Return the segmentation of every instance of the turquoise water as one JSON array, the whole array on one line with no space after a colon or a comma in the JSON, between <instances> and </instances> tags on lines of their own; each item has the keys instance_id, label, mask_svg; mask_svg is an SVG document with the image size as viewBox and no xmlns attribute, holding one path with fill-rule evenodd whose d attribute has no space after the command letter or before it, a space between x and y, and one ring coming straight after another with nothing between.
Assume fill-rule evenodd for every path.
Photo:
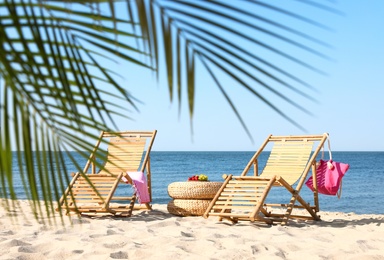
<instances>
[{"instance_id":1,"label":"turquoise water","mask_svg":"<svg viewBox=\"0 0 384 260\"><path fill-rule=\"evenodd\" d=\"M384 214L384 188L384 167L382 167L384 160L384 152L333 152L333 160L350 164L350 168L343 179L341 200L334 196L320 195L320 210L325 211L356 212L360 214L367 213ZM186 181L189 176L202 173L208 175L210 181L222 181L221 175L225 173L230 174L239 175L252 156L254 152L164 152L152 151L151 156L152 186L153 194L153 203L162 204L166 204L170 199L167 192L167 188L170 183L178 181ZM18 178L18 172L14 170L17 196L22 199L25 198L22 187ZM311 202L310 191L305 185L301 193L304 198ZM277 198L287 195L281 189L276 189L270 196ZM74 165L68 159L67 168L69 173L76 170ZM79 157L76 153L72 153L75 157L80 165L85 165L85 159ZM260 159L265 160L268 154L264 153ZM125 187L118 189L118 193L121 193Z\"/></svg>"}]
</instances>

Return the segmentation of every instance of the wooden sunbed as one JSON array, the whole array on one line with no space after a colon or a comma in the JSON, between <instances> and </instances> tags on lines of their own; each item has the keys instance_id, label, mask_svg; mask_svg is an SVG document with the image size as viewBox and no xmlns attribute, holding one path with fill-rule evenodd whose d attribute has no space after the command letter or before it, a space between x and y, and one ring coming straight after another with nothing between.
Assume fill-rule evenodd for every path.
<instances>
[{"instance_id":1,"label":"wooden sunbed","mask_svg":"<svg viewBox=\"0 0 384 260\"><path fill-rule=\"evenodd\" d=\"M271 224L277 222L283 225L287 223L290 218L297 218L319 220L317 213L319 209L318 194L316 188L313 194L314 205L312 206L304 200L300 194L302 187L311 169L315 181L316 179L316 158L320 150L327 138L327 134L322 135L288 136L276 136L270 135L261 146L251 159L240 176L235 176L231 175L225 176L225 180L222 186L208 207L203 216L207 218L211 216L217 216L220 220L227 219L234 223L240 220L259 221ZM271 192L277 187L282 187L286 194L282 201L270 202ZM259 175L260 160L263 150L268 152L267 147L272 146L269 156L263 169ZM292 214L294 209L303 209L296 214ZM250 176L249 173L251 168L254 169Z\"/></svg>"},{"instance_id":2,"label":"wooden sunbed","mask_svg":"<svg viewBox=\"0 0 384 260\"><path fill-rule=\"evenodd\" d=\"M60 200L58 210L65 210L67 214L73 212L78 214L95 215L101 215L108 214L127 217L131 215L133 209L151 209L150 203L152 199L151 180L150 153L157 131L150 132L142 131L106 132L101 132L100 136L82 172L73 173L73 178L67 188ZM147 202L142 205L135 206L136 198L136 192L126 184L133 184L127 172L141 172L145 173L148 186L148 192L150 196L150 202ZM103 142L108 144L107 158L105 163L97 173L96 168L95 155ZM116 196L116 190L119 185L123 185L128 196ZM89 169L92 172L88 173Z\"/></svg>"}]
</instances>

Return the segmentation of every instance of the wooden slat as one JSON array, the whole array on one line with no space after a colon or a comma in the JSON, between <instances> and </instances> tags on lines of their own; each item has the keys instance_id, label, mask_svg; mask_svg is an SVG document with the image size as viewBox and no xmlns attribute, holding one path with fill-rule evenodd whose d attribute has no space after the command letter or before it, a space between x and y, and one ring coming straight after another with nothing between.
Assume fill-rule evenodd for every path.
<instances>
[{"instance_id":1,"label":"wooden slat","mask_svg":"<svg viewBox=\"0 0 384 260\"><path fill-rule=\"evenodd\" d=\"M74 196L74 198L77 200L89 200L90 202L99 201L104 202L107 198L109 193L105 194L100 194L99 196L97 193L89 194L79 193Z\"/></svg>"},{"instance_id":2,"label":"wooden slat","mask_svg":"<svg viewBox=\"0 0 384 260\"><path fill-rule=\"evenodd\" d=\"M249 218L249 214L241 214L225 213L217 213L213 212L209 214L212 216L216 216L225 217L225 216L235 218Z\"/></svg>"},{"instance_id":3,"label":"wooden slat","mask_svg":"<svg viewBox=\"0 0 384 260\"><path fill-rule=\"evenodd\" d=\"M113 186L113 182L117 181L115 180L110 180L110 183L108 183L104 181L102 183L100 182L95 182L85 183L86 182L81 183L77 183L73 186L76 188L80 188L85 189L88 187L92 189L91 185L89 184L91 183L95 186L100 187L100 188L105 187L109 188Z\"/></svg>"},{"instance_id":4,"label":"wooden slat","mask_svg":"<svg viewBox=\"0 0 384 260\"><path fill-rule=\"evenodd\" d=\"M224 194L222 193L221 197L218 200L218 201L223 200L256 200L261 196L262 192L260 193L245 193L227 194L228 193Z\"/></svg>"},{"instance_id":5,"label":"wooden slat","mask_svg":"<svg viewBox=\"0 0 384 260\"><path fill-rule=\"evenodd\" d=\"M116 161L126 160L135 161L141 161L143 157L142 154L143 153L131 153L127 152L123 153L111 153L110 151L108 160L111 162Z\"/></svg>"},{"instance_id":6,"label":"wooden slat","mask_svg":"<svg viewBox=\"0 0 384 260\"><path fill-rule=\"evenodd\" d=\"M267 161L266 165L261 174L261 176L269 176L278 175L283 177L288 183L292 185L299 179L308 163L312 150L314 142L303 141L299 141L292 144L288 143L290 142L275 143L272 149L269 157Z\"/></svg>"},{"instance_id":7,"label":"wooden slat","mask_svg":"<svg viewBox=\"0 0 384 260\"><path fill-rule=\"evenodd\" d=\"M251 205L253 206L257 204L257 202L255 201L251 202L253 201L243 201L241 204L240 202L222 201L218 200L214 207L214 209L216 209L220 208L220 209L224 208L228 208L231 203L232 205L236 204L247 205ZM228 205L228 206L224 206L224 207L221 205Z\"/></svg>"},{"instance_id":8,"label":"wooden slat","mask_svg":"<svg viewBox=\"0 0 384 260\"><path fill-rule=\"evenodd\" d=\"M113 137L117 136L126 137L152 137L154 132L146 131L122 131L118 132L104 132L103 136L106 137Z\"/></svg>"},{"instance_id":9,"label":"wooden slat","mask_svg":"<svg viewBox=\"0 0 384 260\"><path fill-rule=\"evenodd\" d=\"M137 171L143 159L144 152L147 142L147 138L139 138L135 137L129 138L119 137L115 137L110 139L110 144L108 150L108 160L105 166L105 171L115 172L118 171Z\"/></svg>"},{"instance_id":10,"label":"wooden slat","mask_svg":"<svg viewBox=\"0 0 384 260\"><path fill-rule=\"evenodd\" d=\"M255 180L254 179L253 183L244 183L244 184L240 182L234 183L229 183L226 187L226 189L230 189L245 188L251 188L264 187L266 184L266 182L264 182L257 180L259 182L255 182Z\"/></svg>"}]
</instances>

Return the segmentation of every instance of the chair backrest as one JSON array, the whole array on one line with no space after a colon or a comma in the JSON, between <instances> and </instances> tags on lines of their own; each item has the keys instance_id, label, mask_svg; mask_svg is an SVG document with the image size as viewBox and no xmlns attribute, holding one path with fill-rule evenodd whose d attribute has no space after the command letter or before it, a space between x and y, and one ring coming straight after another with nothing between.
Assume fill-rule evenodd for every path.
<instances>
[{"instance_id":1,"label":"chair backrest","mask_svg":"<svg viewBox=\"0 0 384 260\"><path fill-rule=\"evenodd\" d=\"M324 134L324 135L291 136L269 136L258 151L257 151L248 164L242 175L245 175L249 170L253 163L258 168L258 158L261 153L269 144L273 145L266 163L260 175L262 177L271 177L275 175L281 176L287 182L292 185L300 179L304 172L306 177L317 155L324 143L328 135ZM255 168L255 175L258 175L258 170ZM315 144L317 145L315 151L313 148Z\"/></svg>"},{"instance_id":2,"label":"chair backrest","mask_svg":"<svg viewBox=\"0 0 384 260\"><path fill-rule=\"evenodd\" d=\"M261 174L262 177L271 177L274 175L279 175L283 177L285 181L292 185L298 180L303 173L309 161L313 146L313 142L304 140L298 141L286 141L282 140L274 143L273 147L269 156L266 164Z\"/></svg>"},{"instance_id":3,"label":"chair backrest","mask_svg":"<svg viewBox=\"0 0 384 260\"><path fill-rule=\"evenodd\" d=\"M156 134L156 130L152 132L135 131L115 132L103 132L102 139L108 143L108 155L106 163L99 173L110 173L114 175L124 172L134 172L139 171L143 172L147 166L153 142Z\"/></svg>"}]
</instances>

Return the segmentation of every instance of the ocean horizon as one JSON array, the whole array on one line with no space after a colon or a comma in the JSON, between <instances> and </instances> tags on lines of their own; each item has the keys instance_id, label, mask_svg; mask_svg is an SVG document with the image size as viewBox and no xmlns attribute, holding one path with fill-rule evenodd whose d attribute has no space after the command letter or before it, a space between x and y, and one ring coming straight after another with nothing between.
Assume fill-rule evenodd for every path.
<instances>
[{"instance_id":1,"label":"ocean horizon","mask_svg":"<svg viewBox=\"0 0 384 260\"><path fill-rule=\"evenodd\" d=\"M227 174L240 175L243 170L253 155L255 151L151 151L151 158L152 188L152 204L167 204L171 199L168 195L167 188L170 183L174 182L187 181L190 176L198 174L203 174L207 175L210 181L216 181L223 182L222 175ZM320 211L327 211L363 214L384 214L384 205L377 203L371 203L382 201L384 194L384 189L382 189L384 182L384 169L381 165L384 160L384 152L378 151L332 151L334 161L348 163L350 167L342 181L342 194L339 200L337 196L319 195ZM17 198L22 200L27 198L21 183L20 174L15 160L13 174ZM301 191L303 198L312 204L311 198L311 191L304 185ZM75 152L71 152L71 156L74 156L77 164L84 166L87 159L82 157ZM70 161L68 156L64 154L68 159L66 162L66 168L69 174L76 171L76 166ZM128 189L132 187L120 185L116 194L122 194ZM284 196L275 188L271 194L272 198L281 198L278 196ZM260 158L260 165L267 157L269 152L263 152ZM327 151L324 156L327 160Z\"/></svg>"}]
</instances>

